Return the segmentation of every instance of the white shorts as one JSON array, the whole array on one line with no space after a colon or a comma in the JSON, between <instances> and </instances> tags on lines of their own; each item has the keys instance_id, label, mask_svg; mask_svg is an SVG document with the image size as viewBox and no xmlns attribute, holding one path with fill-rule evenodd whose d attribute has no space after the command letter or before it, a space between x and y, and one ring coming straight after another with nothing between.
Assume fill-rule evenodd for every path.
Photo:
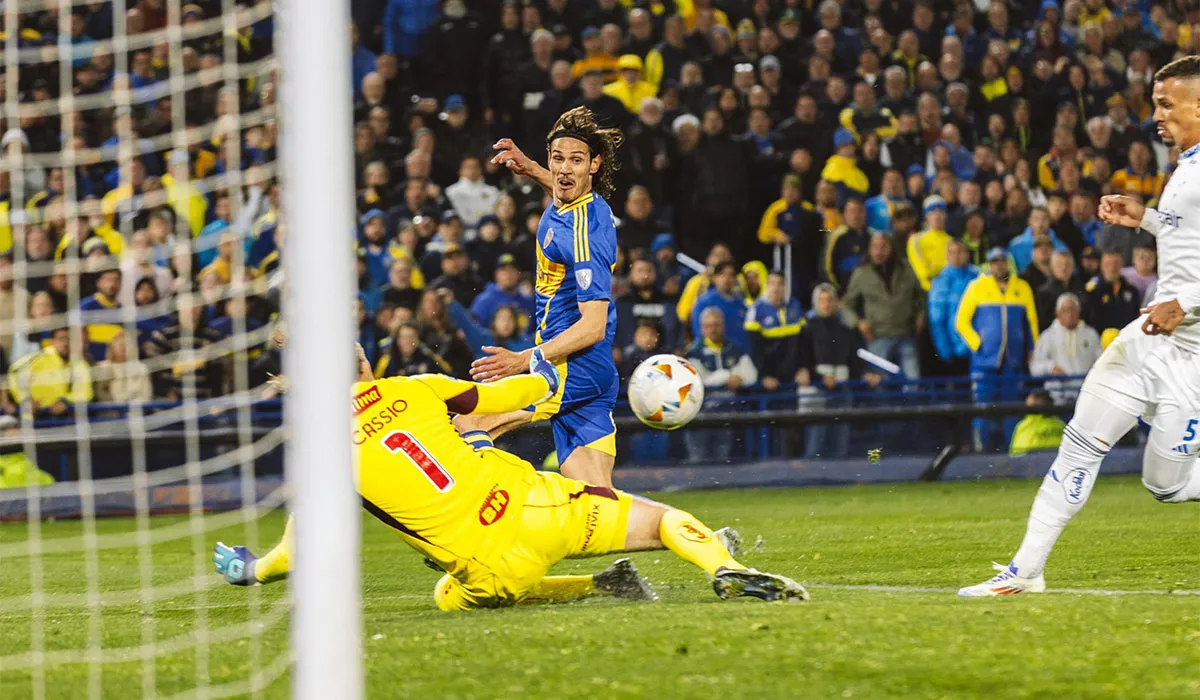
<instances>
[{"instance_id":1,"label":"white shorts","mask_svg":"<svg viewBox=\"0 0 1200 700\"><path fill-rule=\"evenodd\" d=\"M1145 317L1139 317L1124 328L1089 371L1081 390L1098 397L1133 416L1144 416L1148 423L1156 413L1177 410L1195 415L1200 407L1200 356L1181 349L1166 335L1147 335L1140 329Z\"/></svg>"}]
</instances>

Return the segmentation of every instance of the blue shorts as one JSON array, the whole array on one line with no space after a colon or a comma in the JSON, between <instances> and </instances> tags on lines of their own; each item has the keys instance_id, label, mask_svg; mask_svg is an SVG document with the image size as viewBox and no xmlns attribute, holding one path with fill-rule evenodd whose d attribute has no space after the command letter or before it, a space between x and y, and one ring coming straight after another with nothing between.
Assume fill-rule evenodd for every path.
<instances>
[{"instance_id":1,"label":"blue shorts","mask_svg":"<svg viewBox=\"0 0 1200 700\"><path fill-rule=\"evenodd\" d=\"M559 390L553 397L533 408L535 421L550 419L558 461L561 465L577 447L588 447L616 457L615 426L612 415L619 387L619 379L609 353L607 363L595 359L600 353L591 352L586 356L555 363L561 378Z\"/></svg>"}]
</instances>

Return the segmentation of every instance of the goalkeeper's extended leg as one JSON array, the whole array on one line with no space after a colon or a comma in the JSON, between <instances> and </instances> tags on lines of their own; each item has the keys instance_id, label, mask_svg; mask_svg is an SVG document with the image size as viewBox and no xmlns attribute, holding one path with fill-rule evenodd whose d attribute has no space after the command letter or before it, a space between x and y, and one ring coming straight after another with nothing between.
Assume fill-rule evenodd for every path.
<instances>
[{"instance_id":1,"label":"goalkeeper's extended leg","mask_svg":"<svg viewBox=\"0 0 1200 700\"><path fill-rule=\"evenodd\" d=\"M294 544L293 526L294 518L289 514L282 538L278 544L262 557L257 557L245 546L228 546L221 542L217 543L214 549L213 561L217 573L223 576L229 584L245 586L271 583L286 578L290 571L290 562Z\"/></svg>"},{"instance_id":2,"label":"goalkeeper's extended leg","mask_svg":"<svg viewBox=\"0 0 1200 700\"><path fill-rule=\"evenodd\" d=\"M794 599L807 600L809 596L803 586L787 577L758 571L745 566L732 557L720 540L706 525L689 513L639 497L634 496L630 512L625 545L625 552L667 548L681 558L705 571L712 579L714 590L718 596L724 599L736 597L754 597L769 601Z\"/></svg>"},{"instance_id":3,"label":"goalkeeper's extended leg","mask_svg":"<svg viewBox=\"0 0 1200 700\"><path fill-rule=\"evenodd\" d=\"M529 593L521 600L522 604L565 603L600 596L610 596L629 600L654 601L659 599L646 579L640 575L634 563L628 558L618 560L603 571L590 575L560 576L548 576L539 581Z\"/></svg>"}]
</instances>

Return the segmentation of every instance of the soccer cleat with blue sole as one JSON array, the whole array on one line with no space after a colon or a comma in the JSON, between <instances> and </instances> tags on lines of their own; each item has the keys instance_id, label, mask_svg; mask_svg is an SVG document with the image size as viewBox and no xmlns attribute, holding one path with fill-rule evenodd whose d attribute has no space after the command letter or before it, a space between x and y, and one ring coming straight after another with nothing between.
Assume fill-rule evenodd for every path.
<instances>
[{"instance_id":1,"label":"soccer cleat with blue sole","mask_svg":"<svg viewBox=\"0 0 1200 700\"><path fill-rule=\"evenodd\" d=\"M233 585L243 586L258 585L254 573L257 557L247 548L243 546L230 547L219 541L214 548L213 561L217 573L225 578L227 582Z\"/></svg>"},{"instance_id":2,"label":"soccer cleat with blue sole","mask_svg":"<svg viewBox=\"0 0 1200 700\"><path fill-rule=\"evenodd\" d=\"M714 592L722 599L729 599L739 597L753 597L768 601L797 600L803 601L809 599L809 594L803 586L789 578L779 575L762 572L752 569L736 569L722 568L717 570L713 583Z\"/></svg>"},{"instance_id":3,"label":"soccer cleat with blue sole","mask_svg":"<svg viewBox=\"0 0 1200 700\"><path fill-rule=\"evenodd\" d=\"M1015 567L1011 565L1006 566L998 563L993 563L993 567L999 572L989 580L977 585L961 588L958 592L959 597L988 597L1020 594L1021 593L1040 593L1045 591L1045 582L1042 574L1031 578L1021 577Z\"/></svg>"}]
</instances>

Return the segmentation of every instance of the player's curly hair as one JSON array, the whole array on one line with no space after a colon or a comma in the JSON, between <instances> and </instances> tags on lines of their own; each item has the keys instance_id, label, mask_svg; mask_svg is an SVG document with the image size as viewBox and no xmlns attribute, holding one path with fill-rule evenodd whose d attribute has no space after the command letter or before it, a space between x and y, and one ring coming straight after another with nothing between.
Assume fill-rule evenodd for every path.
<instances>
[{"instance_id":1,"label":"player's curly hair","mask_svg":"<svg viewBox=\"0 0 1200 700\"><path fill-rule=\"evenodd\" d=\"M586 107L581 106L570 110L561 115L546 138L547 152L554 140L565 137L574 138L588 144L592 158L601 157L601 163L597 172L593 177L593 190L605 198L610 197L615 189L614 176L619 167L616 153L624 139L622 132L615 128L601 128L590 110Z\"/></svg>"}]
</instances>

